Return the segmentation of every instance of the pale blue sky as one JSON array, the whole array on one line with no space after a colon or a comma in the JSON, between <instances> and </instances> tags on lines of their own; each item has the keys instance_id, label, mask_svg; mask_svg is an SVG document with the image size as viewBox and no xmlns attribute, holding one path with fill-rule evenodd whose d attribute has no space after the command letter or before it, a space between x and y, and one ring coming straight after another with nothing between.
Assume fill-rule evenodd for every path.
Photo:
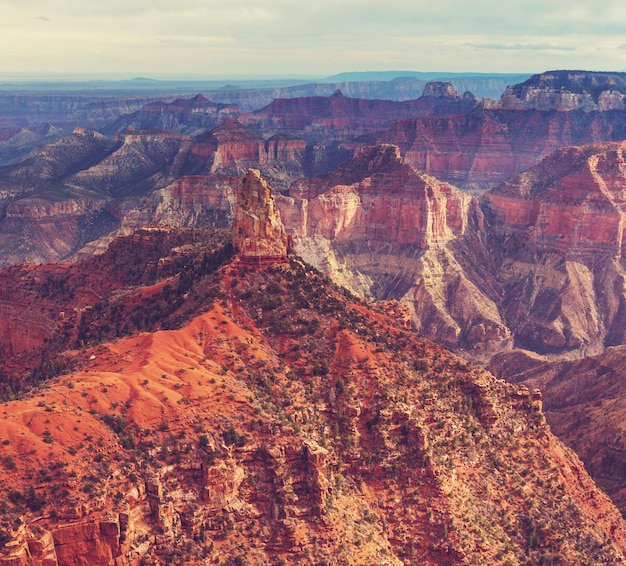
<instances>
[{"instance_id":1,"label":"pale blue sky","mask_svg":"<svg viewBox=\"0 0 626 566\"><path fill-rule=\"evenodd\" d=\"M298 0L223 0L0 0L0 72L118 73L131 76L153 76L167 74L271 74L323 76L343 71L385 70L507 72L538 72L549 69L626 70L626 10L622 1L558 0L525 0L516 2L468 0L316 0L309 3Z\"/></svg>"}]
</instances>

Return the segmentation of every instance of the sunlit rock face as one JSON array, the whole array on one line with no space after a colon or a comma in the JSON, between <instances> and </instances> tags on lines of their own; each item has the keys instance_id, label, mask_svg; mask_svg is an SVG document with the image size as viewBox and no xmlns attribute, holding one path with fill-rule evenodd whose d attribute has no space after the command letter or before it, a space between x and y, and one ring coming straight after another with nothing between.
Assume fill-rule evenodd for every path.
<instances>
[{"instance_id":1,"label":"sunlit rock face","mask_svg":"<svg viewBox=\"0 0 626 566\"><path fill-rule=\"evenodd\" d=\"M415 169L401 159L398 146L383 144L361 149L353 160L325 176L293 183L288 197L278 196L277 202L288 231L293 233L296 252L340 284L365 297L399 300L409 308L413 323L426 336L454 348L472 348L481 351L504 348L510 338L510 332L498 312L497 283L483 244L483 218L476 199L452 186Z\"/></svg>"},{"instance_id":2,"label":"sunlit rock face","mask_svg":"<svg viewBox=\"0 0 626 566\"><path fill-rule=\"evenodd\" d=\"M626 144L622 142L563 149L549 156L536 166L513 178L485 196L483 206L492 232L490 239L494 255L499 257L497 268L504 290L503 313L516 328L516 345L540 353L556 353L575 350L589 355L601 352L607 346L623 343L624 337L624 224L626 217Z\"/></svg>"},{"instance_id":3,"label":"sunlit rock face","mask_svg":"<svg viewBox=\"0 0 626 566\"><path fill-rule=\"evenodd\" d=\"M242 180L237 197L233 233L233 245L240 255L241 260L253 262L257 261L286 259L287 251L287 234L281 221L280 214L274 203L271 189L266 181L262 179L259 171L250 169Z\"/></svg>"}]
</instances>

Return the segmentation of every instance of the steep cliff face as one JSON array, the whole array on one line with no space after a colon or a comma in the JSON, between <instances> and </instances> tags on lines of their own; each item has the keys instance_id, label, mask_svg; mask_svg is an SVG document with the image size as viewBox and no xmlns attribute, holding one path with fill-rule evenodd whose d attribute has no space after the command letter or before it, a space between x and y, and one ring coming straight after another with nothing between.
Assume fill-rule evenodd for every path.
<instances>
[{"instance_id":1,"label":"steep cliff face","mask_svg":"<svg viewBox=\"0 0 626 566\"><path fill-rule=\"evenodd\" d=\"M534 75L527 80L516 85L507 87L501 98L499 106L505 108L570 111L574 110L593 111L623 110L626 93L626 73L593 72L585 71L550 71L545 73Z\"/></svg>"},{"instance_id":2,"label":"steep cliff face","mask_svg":"<svg viewBox=\"0 0 626 566\"><path fill-rule=\"evenodd\" d=\"M40 263L55 261L69 257L89 242L111 232L117 228L118 220L109 208L107 199L99 195L76 191L65 195L65 199L52 201L42 198L21 198L8 205L5 210L5 215L0 224L0 247L3 251L0 261L1 266L25 262Z\"/></svg>"},{"instance_id":3,"label":"steep cliff face","mask_svg":"<svg viewBox=\"0 0 626 566\"><path fill-rule=\"evenodd\" d=\"M624 281L625 275L622 264L626 206L624 153L626 146L623 142L565 149L543 160L539 165L515 177L497 189L485 195L484 206L493 231L493 249L501 259L498 267L499 277L505 288L504 311L515 332L516 345L541 353L575 350L591 353L598 353L608 344L623 343Z\"/></svg>"},{"instance_id":4,"label":"steep cliff face","mask_svg":"<svg viewBox=\"0 0 626 566\"><path fill-rule=\"evenodd\" d=\"M259 171L250 169L242 180L238 191L234 214L233 239L233 246L238 253L241 261L253 263L267 261L285 261L287 257L287 236L280 217L280 213L275 206L271 190L266 181L262 179Z\"/></svg>"},{"instance_id":5,"label":"steep cliff face","mask_svg":"<svg viewBox=\"0 0 626 566\"><path fill-rule=\"evenodd\" d=\"M100 134L78 129L70 136L50 145L37 156L19 165L0 170L0 203L5 202L4 215L0 220L0 265L29 261L34 262L55 261L68 258L78 251L83 255L104 250L113 238L153 224L183 226L225 226L231 224L238 177L250 167L258 168L280 189L286 189L294 179L302 178L309 167L325 170L327 150L308 150L304 141L287 135L275 135L266 140L233 119L207 133L193 139L184 135L150 131L122 134L111 140Z\"/></svg>"},{"instance_id":6,"label":"steep cliff face","mask_svg":"<svg viewBox=\"0 0 626 566\"><path fill-rule=\"evenodd\" d=\"M288 135L277 134L265 139L235 119L227 119L225 123L209 132L195 138L191 153L201 164L193 168L195 173L214 174L224 176L240 176L249 168L260 169L264 175L285 190L293 180L304 176L307 158L307 145L305 141Z\"/></svg>"},{"instance_id":7,"label":"steep cliff face","mask_svg":"<svg viewBox=\"0 0 626 566\"><path fill-rule=\"evenodd\" d=\"M239 177L210 176L183 176L163 189L156 191L140 204L136 211L138 214L142 211L149 214L148 218L140 218L133 226L134 230L149 224L186 227L218 227L223 228L232 226L237 189L241 181ZM127 226L136 215L125 214L121 225Z\"/></svg>"},{"instance_id":8,"label":"steep cliff face","mask_svg":"<svg viewBox=\"0 0 626 566\"><path fill-rule=\"evenodd\" d=\"M542 110L509 110L482 106L463 116L429 117L397 121L388 131L366 136L359 142L368 144L375 143L389 143L398 145L406 162L427 173L461 188L480 191L497 186L514 174L525 170L534 165L542 158L562 147L622 139L626 136L626 113L620 111L608 112L561 112Z\"/></svg>"},{"instance_id":9,"label":"steep cliff face","mask_svg":"<svg viewBox=\"0 0 626 566\"><path fill-rule=\"evenodd\" d=\"M540 388L543 393L543 406L547 420L555 434L581 457L587 469L601 488L610 496L622 513L626 516L626 421L624 413L626 394L623 377L626 367L626 346L610 347L601 354L574 361L553 361L525 352L516 351L496 356L491 362L490 367L497 375L506 375L512 382L525 384L529 389Z\"/></svg>"},{"instance_id":10,"label":"steep cliff face","mask_svg":"<svg viewBox=\"0 0 626 566\"><path fill-rule=\"evenodd\" d=\"M505 347L510 334L498 311L499 288L482 240L482 214L476 201L456 188L417 171L402 161L397 146L386 145L365 148L350 162L324 177L294 183L289 198L279 197L277 202L286 226L295 235L295 250L338 282L369 298L400 300L409 306L418 329L428 337L452 347L476 349L480 351Z\"/></svg>"},{"instance_id":11,"label":"steep cliff face","mask_svg":"<svg viewBox=\"0 0 626 566\"><path fill-rule=\"evenodd\" d=\"M127 257L132 270L104 256L98 260L106 273L84 269L88 280L75 289L84 297L92 284L106 285L126 276L129 284L108 297L118 308L99 299L84 309L84 349L65 353L73 368L25 396L2 405L0 491L6 502L0 513L1 564L109 565L148 562L154 565L236 561L257 565L272 563L424 564L431 565L471 564L479 556L491 565L557 559L569 563L623 563L626 549L626 524L607 498L593 484L576 456L557 441L545 424L540 401L525 388L504 383L416 335L402 323L351 300L299 260L262 267L207 261L207 241L154 230L117 243L110 254L134 249L144 263ZM111 333L113 326L163 312L166 303L177 328L139 333L89 346ZM81 266L59 266L58 278L48 277L49 290ZM31 268L34 276L50 267ZM155 280L150 264L162 275Z\"/></svg>"}]
</instances>

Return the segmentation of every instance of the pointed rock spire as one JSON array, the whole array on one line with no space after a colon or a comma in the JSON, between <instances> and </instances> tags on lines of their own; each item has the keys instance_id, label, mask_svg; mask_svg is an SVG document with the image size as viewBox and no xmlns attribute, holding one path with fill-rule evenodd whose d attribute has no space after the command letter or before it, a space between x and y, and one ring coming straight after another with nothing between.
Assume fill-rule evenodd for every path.
<instances>
[{"instance_id":1,"label":"pointed rock spire","mask_svg":"<svg viewBox=\"0 0 626 566\"><path fill-rule=\"evenodd\" d=\"M275 207L271 189L258 170L249 169L239 187L235 209L235 213L233 233L233 245L238 252L241 260L245 262L256 263L271 261L283 261L287 259L288 239L284 226L281 221L279 210Z\"/></svg>"}]
</instances>

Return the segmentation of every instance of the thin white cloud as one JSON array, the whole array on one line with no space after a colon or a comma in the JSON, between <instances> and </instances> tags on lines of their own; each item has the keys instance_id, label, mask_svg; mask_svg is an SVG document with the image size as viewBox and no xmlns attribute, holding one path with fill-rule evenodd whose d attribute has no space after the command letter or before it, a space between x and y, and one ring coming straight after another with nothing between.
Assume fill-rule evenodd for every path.
<instances>
[{"instance_id":1,"label":"thin white cloud","mask_svg":"<svg viewBox=\"0 0 626 566\"><path fill-rule=\"evenodd\" d=\"M568 52L575 51L575 48L562 45L561 46L553 44L539 43L496 43L474 44L468 44L468 46L478 49L493 50L518 50L522 51L526 50L537 51L561 51Z\"/></svg>"}]
</instances>

